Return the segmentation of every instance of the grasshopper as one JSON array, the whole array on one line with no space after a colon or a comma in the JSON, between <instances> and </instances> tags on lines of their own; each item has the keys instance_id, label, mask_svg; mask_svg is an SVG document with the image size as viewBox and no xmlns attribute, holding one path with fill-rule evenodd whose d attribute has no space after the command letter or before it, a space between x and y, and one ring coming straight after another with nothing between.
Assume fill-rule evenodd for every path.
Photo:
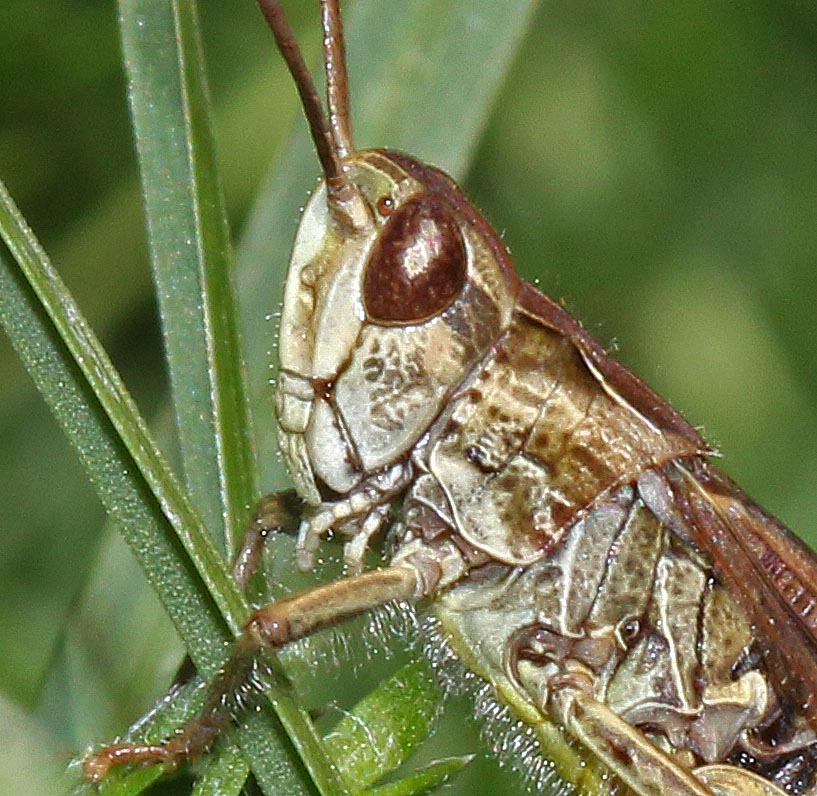
<instances>
[{"instance_id":1,"label":"grasshopper","mask_svg":"<svg viewBox=\"0 0 817 796\"><path fill-rule=\"evenodd\" d=\"M817 558L712 464L710 445L678 412L611 356L563 307L517 277L503 242L450 178L407 154L382 149L359 151L353 145L342 28L337 0L322 0L327 96L326 113L278 1L258 0L299 92L324 175L301 218L288 273L280 330L280 374L276 395L281 447L305 510L297 526L296 564L310 570L322 540L330 531L345 538L346 577L260 608L251 616L201 715L162 745L108 745L84 761L88 777L100 782L113 765L161 761L170 766L206 750L231 717L224 707L248 675L257 656L395 600L426 601L446 645L465 666L495 685L497 696L530 728L564 784L582 791L591 787L583 771L604 767L615 784L641 796L772 796L817 794ZM290 524L285 496L267 498L235 563L240 583L255 569L263 537ZM377 535L386 535L392 553L387 567L364 572L364 554ZM591 765L568 768L558 763L573 753Z\"/></svg>"}]
</instances>

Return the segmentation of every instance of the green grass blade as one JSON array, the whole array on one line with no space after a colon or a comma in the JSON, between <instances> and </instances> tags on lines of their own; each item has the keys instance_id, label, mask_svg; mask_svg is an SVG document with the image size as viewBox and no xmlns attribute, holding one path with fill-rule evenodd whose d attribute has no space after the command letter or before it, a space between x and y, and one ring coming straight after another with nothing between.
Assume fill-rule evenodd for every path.
<instances>
[{"instance_id":1,"label":"green grass blade","mask_svg":"<svg viewBox=\"0 0 817 796\"><path fill-rule=\"evenodd\" d=\"M75 446L108 511L115 518L169 612L199 670L209 677L223 665L225 630L220 617L201 588L165 521L166 517L220 607L232 631L236 633L248 611L212 541L163 462L117 374L5 190L0 185L0 232L37 294L33 295L16 270L4 261L0 277L0 318L22 359ZM321 742L308 717L285 691L272 688L268 696L320 790L326 795L345 792L322 748ZM247 722L249 731L241 735L242 745L261 769L254 772L271 793L281 784L281 762L288 757L286 750L270 746L274 733L271 716L255 713ZM290 793L300 792L302 785L289 760Z\"/></svg>"},{"instance_id":2,"label":"green grass blade","mask_svg":"<svg viewBox=\"0 0 817 796\"><path fill-rule=\"evenodd\" d=\"M175 541L154 501L144 499L148 492L133 473L136 468L86 384L82 380L69 356L19 271L4 257L0 257L0 320L32 376L78 451L103 501L129 532L133 543L161 567L162 587L176 590L185 599L173 600L166 607L182 634L194 639L225 636L223 624L208 600L198 599L200 591L189 582L194 576L190 569L180 564Z\"/></svg>"},{"instance_id":3,"label":"green grass blade","mask_svg":"<svg viewBox=\"0 0 817 796\"><path fill-rule=\"evenodd\" d=\"M172 732L201 709L205 694L204 685L198 677L169 695L151 711L149 722L139 722L139 726L127 737L140 742L157 742ZM202 777L211 784L220 783L226 787L238 777L242 776L240 788L246 780L249 770L245 757L230 736L204 760ZM100 796L137 796L163 775L162 766L151 766L128 770L114 770L99 786ZM287 782L280 782L278 787L287 787ZM88 794L93 793L93 789L88 787ZM202 795L212 791L202 790Z\"/></svg>"},{"instance_id":4,"label":"green grass blade","mask_svg":"<svg viewBox=\"0 0 817 796\"><path fill-rule=\"evenodd\" d=\"M17 261L53 325L53 331L46 324L29 296L18 295L16 322L7 328L13 343L36 379L35 368L41 379L40 388L69 434L107 508L125 529L130 527L128 511L133 505L136 490L144 487L140 479L128 479L130 472L136 468L159 503L150 507L155 516L158 509L169 519L178 538L185 546L202 579L208 586L233 632L238 630L247 611L245 603L237 591L211 538L165 463L121 379L4 187L0 183L0 233ZM123 442L128 452L120 449L121 470L114 482L128 493L115 495L99 474L104 470L103 462L95 459L95 446L103 439L111 443L111 452ZM51 363L33 358L35 336L51 344ZM65 354L53 339L53 332L59 335L82 374L82 380L65 359ZM80 404L69 409L62 393L68 378L76 389L75 401ZM88 417L88 427L75 428L77 416ZM202 650L203 660L214 662L213 653ZM140 547L151 540L141 539L134 546ZM153 502L144 498L139 503L146 507ZM86 392L84 382L90 387L93 397ZM7 306L11 309L11 285ZM95 423L90 420L92 412L96 413ZM165 525L159 514L155 521ZM60 379L54 378L61 369Z\"/></svg>"},{"instance_id":5,"label":"green grass blade","mask_svg":"<svg viewBox=\"0 0 817 796\"><path fill-rule=\"evenodd\" d=\"M443 759L435 762L394 783L389 783L366 791L364 796L421 796L431 792L439 786L447 782L457 773L470 763L473 758L472 754Z\"/></svg>"},{"instance_id":6,"label":"green grass blade","mask_svg":"<svg viewBox=\"0 0 817 796\"><path fill-rule=\"evenodd\" d=\"M196 7L193 0L120 0L120 24L132 116L141 172L152 264L162 322L185 479L194 502L211 533L231 550L247 521L247 507L257 500L240 354L229 271L232 257L225 208L216 164Z\"/></svg>"},{"instance_id":7,"label":"green grass blade","mask_svg":"<svg viewBox=\"0 0 817 796\"><path fill-rule=\"evenodd\" d=\"M536 5L535 0L505 0L477 5L471 0L431 3L426 0L407 0L391 7L385 15L380 0L358 0L345 16L356 144L361 147L376 146L401 149L448 170L456 177L462 176L490 113L496 95ZM252 407L268 404L269 348L274 332L262 323L278 308L298 210L320 171L304 122L299 119L296 134L261 192L238 249L238 285L242 335L245 340ZM252 420L258 432L259 461L265 486L275 482L275 429L270 413L256 414ZM457 135L451 135L451 119L457 119Z\"/></svg>"},{"instance_id":8,"label":"green grass blade","mask_svg":"<svg viewBox=\"0 0 817 796\"><path fill-rule=\"evenodd\" d=\"M326 738L327 750L333 757L342 776L357 790L366 788L394 770L411 755L431 731L438 713L441 695L426 661L418 661L407 665L365 697L343 718Z\"/></svg>"},{"instance_id":9,"label":"green grass blade","mask_svg":"<svg viewBox=\"0 0 817 796\"><path fill-rule=\"evenodd\" d=\"M137 796L142 793L154 783L161 778L163 773L161 767L157 766L137 769L121 776L115 773L99 786L98 791L101 796ZM90 785L86 790L89 796L92 791Z\"/></svg>"},{"instance_id":10,"label":"green grass blade","mask_svg":"<svg viewBox=\"0 0 817 796\"><path fill-rule=\"evenodd\" d=\"M236 617L241 617L245 607L240 599L231 594L231 583L223 583L224 569L220 560L199 536L204 530L194 511L186 505L183 496L180 501L175 500L181 494L175 484L166 472L166 468L158 455L143 447L141 443L149 439L139 428L134 436L121 417L127 415L127 410L120 414L110 411L118 401L112 401L110 395L106 396L96 393L128 446L127 452L145 471L146 484L142 486L147 493L147 485L159 496L159 508L172 519L175 530L190 552L191 558L227 616L231 627L235 627ZM427 3L415 2L404 4L393 26L379 14L376 41L368 46L351 36L349 41L353 52L384 52L386 66L377 67L381 76L396 68L397 63L407 70L411 65L411 51L416 48L418 39L428 40L430 56L426 63L429 67L425 75L412 72L419 80L425 78L444 79L446 63L452 56L442 44L443 38L434 38L434 31L445 31L444 17L437 16L448 11L438 12ZM422 156L451 167L458 168L457 153L462 155L459 167L467 158L470 144L477 136L490 103L493 91L501 78L502 70L502 53L488 45L487 36L477 60L472 57L471 64L484 62L486 58L494 58L499 67L492 74L496 77L486 81L480 74L480 85L468 100L470 109L476 109L473 115L459 113L457 107L449 107L446 112L467 119L471 129L464 129L453 147L450 141L446 142L450 150L446 156L435 155L433 148L427 150L401 140L376 142L406 147ZM292 732L295 745L305 754L308 766L323 793L339 793L342 788L332 767L320 759L322 754L321 743L305 716L291 701L287 693L273 691L272 699L277 706L287 728ZM314 158L307 144L299 161L304 164L300 171L294 170L294 191L297 195L293 202L293 190L284 191L280 197L282 203L278 212L285 216L289 224L278 224L267 219L268 229L277 233L283 230L283 237L289 238L293 229L291 225L301 200L303 188L309 181L309 177L303 179L304 174L313 175L316 170ZM258 330L258 323L275 305L264 300L262 292L258 291L258 298L253 308L245 317L252 317L253 339L257 341L256 348L263 347L264 355L257 358L253 371L266 384L267 369L266 356L267 344L263 330ZM500 9L503 14L502 32L490 31L490 45L514 39L528 14L528 4L515 4L523 8L512 8L507 11ZM460 1L452 11L463 16L451 16L445 37L453 30L460 30L464 19L473 20L474 13L481 14ZM73 345L70 335L65 339L79 361L87 363L89 351L93 353L91 372L101 363L105 365L92 345L89 350ZM361 0L354 12L360 14L360 31L366 30L362 21L375 19L366 15L378 12L378 5L367 0ZM61 335L66 334L66 328L60 313L60 301L50 304L45 301ZM49 293L34 276L31 280L41 295ZM381 115L379 123L374 113L375 124L382 124L395 119L389 114ZM392 82L400 84L397 89L408 88L406 80L395 80L392 74ZM269 793L269 783L273 780L260 777L261 784ZM300 792L297 787L289 789L279 787L279 792L295 793ZM350 19L349 29L354 30L357 25L353 12ZM361 143L369 143L365 132L360 136ZM466 92L458 91L456 100L461 99ZM413 93L417 91L419 83L410 87ZM10 246L15 244L15 236L12 232ZM252 716L249 721L250 726L258 717ZM437 86L426 98L439 91ZM421 108L425 101L420 97L418 101ZM269 283L269 273L265 273L265 282ZM258 267L267 270L262 260ZM272 291L276 294L280 291L273 285ZM107 379L111 373L103 368ZM181 514L174 513L173 509L181 509ZM88 377L93 384L93 371ZM376 77L374 69L368 77ZM506 31L510 31L509 38L504 38ZM57 295L63 289L57 285ZM156 510L157 516L161 521L161 513ZM187 527L186 520L191 520L192 524ZM365 131L365 123L359 127ZM218 650L212 654L218 658ZM364 74L363 80L370 82ZM101 412L102 419L108 419ZM480 73L475 68L472 73ZM24 266L26 257L22 256ZM256 744L260 750L262 744ZM86 339L91 336L83 334ZM404 35L405 41L400 43ZM53 282L50 278L45 281Z\"/></svg>"},{"instance_id":11,"label":"green grass blade","mask_svg":"<svg viewBox=\"0 0 817 796\"><path fill-rule=\"evenodd\" d=\"M238 796L241 792L249 774L249 768L244 757L233 745L223 749L207 763L203 771L197 780L193 791L192 796Z\"/></svg>"},{"instance_id":12,"label":"green grass blade","mask_svg":"<svg viewBox=\"0 0 817 796\"><path fill-rule=\"evenodd\" d=\"M86 584L63 620L61 640L50 663L47 676L41 688L34 715L58 735L67 749L81 749L92 739L116 738L134 718L147 710L172 680L185 651L156 594L145 579L137 562L113 523L107 522L103 531L97 555L91 559Z\"/></svg>"}]
</instances>

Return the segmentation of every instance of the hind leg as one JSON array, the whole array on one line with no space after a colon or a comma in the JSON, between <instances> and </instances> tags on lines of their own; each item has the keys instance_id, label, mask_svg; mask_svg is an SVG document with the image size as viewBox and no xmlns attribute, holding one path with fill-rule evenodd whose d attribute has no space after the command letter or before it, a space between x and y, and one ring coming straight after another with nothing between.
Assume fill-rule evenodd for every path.
<instances>
[{"instance_id":1,"label":"hind leg","mask_svg":"<svg viewBox=\"0 0 817 796\"><path fill-rule=\"evenodd\" d=\"M580 670L554 675L549 682L548 712L577 740L604 763L639 796L722 796L720 792L712 790L658 748L637 728L629 724L593 695L593 677ZM566 661L566 668L570 669L570 662Z\"/></svg>"},{"instance_id":2,"label":"hind leg","mask_svg":"<svg viewBox=\"0 0 817 796\"><path fill-rule=\"evenodd\" d=\"M570 734L601 760L639 796L786 796L785 792L775 784L752 772L729 765L707 765L692 771L680 765L654 744L636 727L629 724L593 695L593 678L580 664L571 672L570 662L565 662L566 673L555 675L549 682L548 710L557 721L563 724Z\"/></svg>"}]
</instances>

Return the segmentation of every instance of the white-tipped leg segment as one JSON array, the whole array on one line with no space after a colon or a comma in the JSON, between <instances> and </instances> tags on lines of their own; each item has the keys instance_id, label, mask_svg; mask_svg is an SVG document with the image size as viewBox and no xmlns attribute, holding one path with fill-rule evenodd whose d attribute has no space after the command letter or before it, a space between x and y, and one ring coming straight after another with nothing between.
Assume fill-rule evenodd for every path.
<instances>
[{"instance_id":1,"label":"white-tipped leg segment","mask_svg":"<svg viewBox=\"0 0 817 796\"><path fill-rule=\"evenodd\" d=\"M331 511L323 510L308 519L303 520L299 528L296 544L295 558L298 569L305 572L314 569L315 554L323 537L331 528L336 520Z\"/></svg>"},{"instance_id":2,"label":"white-tipped leg segment","mask_svg":"<svg viewBox=\"0 0 817 796\"><path fill-rule=\"evenodd\" d=\"M364 563L363 559L372 539L384 525L389 513L390 505L384 504L377 507L370 512L361 525L360 529L344 547L344 560L348 575L357 575L363 571Z\"/></svg>"}]
</instances>

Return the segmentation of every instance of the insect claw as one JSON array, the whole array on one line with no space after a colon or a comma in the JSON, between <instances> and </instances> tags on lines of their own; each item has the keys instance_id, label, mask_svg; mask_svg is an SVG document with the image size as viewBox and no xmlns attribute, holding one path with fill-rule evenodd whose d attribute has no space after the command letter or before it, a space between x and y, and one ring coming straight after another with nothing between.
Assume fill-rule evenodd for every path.
<instances>
[{"instance_id":1,"label":"insect claw","mask_svg":"<svg viewBox=\"0 0 817 796\"><path fill-rule=\"evenodd\" d=\"M301 524L298 535L295 554L296 564L299 570L306 572L314 569L315 553L320 543L322 532L309 520L304 520Z\"/></svg>"},{"instance_id":2,"label":"insect claw","mask_svg":"<svg viewBox=\"0 0 817 796\"><path fill-rule=\"evenodd\" d=\"M340 525L347 524L351 538L344 551L345 562L351 575L362 571L362 560L370 540L383 526L391 506L391 499L407 482L412 470L401 463L375 475L347 497L334 503L323 503L313 516L303 521L299 529L296 547L296 562L299 569L309 571L313 569L315 554L323 537L331 529L346 531Z\"/></svg>"},{"instance_id":3,"label":"insect claw","mask_svg":"<svg viewBox=\"0 0 817 796\"><path fill-rule=\"evenodd\" d=\"M363 570L363 558L373 536L377 534L386 520L390 507L388 503L377 507L367 516L359 530L344 547L344 562L349 575L360 574Z\"/></svg>"},{"instance_id":4,"label":"insect claw","mask_svg":"<svg viewBox=\"0 0 817 796\"><path fill-rule=\"evenodd\" d=\"M337 520L345 517L349 514L347 502L343 502L334 506L325 503L321 510L309 519L305 519L300 525L296 545L296 564L301 571L311 571L314 567L315 554L324 535L330 530Z\"/></svg>"}]
</instances>

